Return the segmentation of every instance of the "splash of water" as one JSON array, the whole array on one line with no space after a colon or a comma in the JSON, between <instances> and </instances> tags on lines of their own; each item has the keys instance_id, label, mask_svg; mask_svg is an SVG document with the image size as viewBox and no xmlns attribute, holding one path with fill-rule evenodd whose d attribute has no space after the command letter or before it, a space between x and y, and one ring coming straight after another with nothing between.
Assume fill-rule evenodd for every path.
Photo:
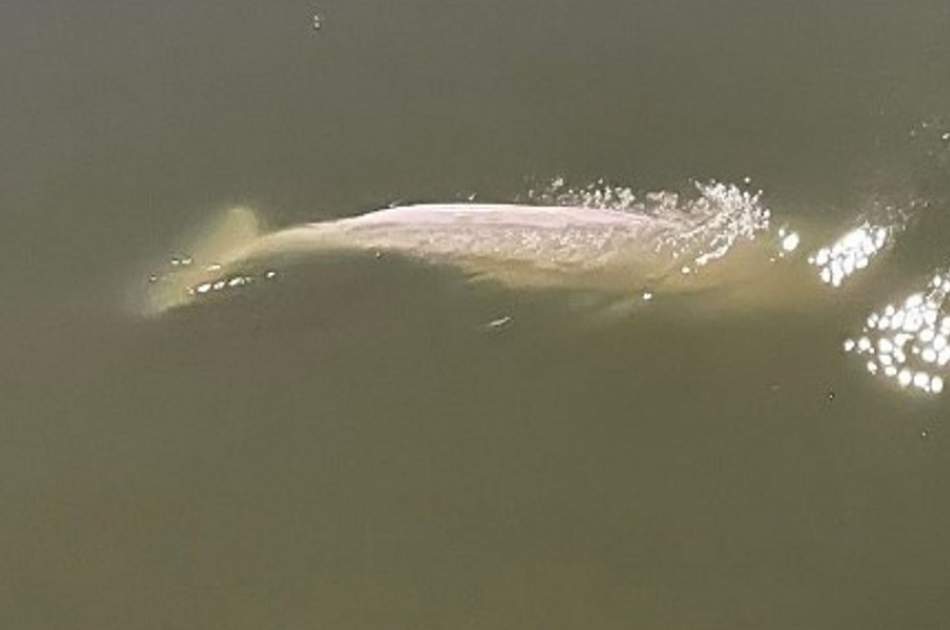
<instances>
[{"instance_id":1,"label":"splash of water","mask_svg":"<svg viewBox=\"0 0 950 630\"><path fill-rule=\"evenodd\" d=\"M693 195L684 195L669 191L654 191L643 193L641 198L631 187L613 185L601 179L582 187L569 187L563 177L557 177L539 188L529 190L527 199L533 203L618 211L663 219L683 227L656 242L656 250L669 252L673 259L682 261L681 273L690 274L709 264L726 256L739 241L752 241L770 229L771 210L764 205L762 190L751 192L736 185L713 180L706 182L693 181ZM798 247L798 235L790 231L781 235L784 252L789 252Z\"/></svg>"}]
</instances>

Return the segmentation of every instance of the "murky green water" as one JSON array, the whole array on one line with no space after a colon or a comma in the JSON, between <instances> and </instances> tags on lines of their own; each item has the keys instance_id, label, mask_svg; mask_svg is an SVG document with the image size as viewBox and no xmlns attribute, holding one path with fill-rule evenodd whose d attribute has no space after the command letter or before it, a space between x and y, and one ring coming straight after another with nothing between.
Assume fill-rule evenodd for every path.
<instances>
[{"instance_id":1,"label":"murky green water","mask_svg":"<svg viewBox=\"0 0 950 630\"><path fill-rule=\"evenodd\" d=\"M14 2L0 6L0 194L3 298L0 327L0 626L19 629L300 628L654 628L659 629L942 628L950 614L945 588L950 550L950 434L947 397L913 394L868 372L841 344L860 335L868 312L905 297L950 259L950 148L950 9L946 2L570 2L565 0L245 2ZM272 228L356 214L399 201L523 201L558 175L579 186L604 180L639 191L685 189L692 178L749 184L782 219L825 224L827 241L802 244L810 253L885 205L914 215L892 248L847 290L833 290L803 261L800 281L814 299L707 309L704 295L673 296L619 315L594 294L468 283L461 271L394 258L326 257L283 267L273 283L152 318L140 317L129 299L189 232L236 203L254 207Z\"/></svg>"}]
</instances>

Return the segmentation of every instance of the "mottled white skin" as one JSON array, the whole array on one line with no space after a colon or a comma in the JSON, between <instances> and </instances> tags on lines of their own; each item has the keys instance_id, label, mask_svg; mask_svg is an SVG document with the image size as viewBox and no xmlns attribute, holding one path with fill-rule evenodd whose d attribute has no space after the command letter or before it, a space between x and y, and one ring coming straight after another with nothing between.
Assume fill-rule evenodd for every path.
<instances>
[{"instance_id":1,"label":"mottled white skin","mask_svg":"<svg viewBox=\"0 0 950 630\"><path fill-rule=\"evenodd\" d=\"M197 269L183 276L181 291L171 298L167 292L154 310L162 310L188 302L186 288L279 257L337 252L393 253L437 264L455 266L478 278L493 280L512 287L545 287L601 291L631 298L646 290L660 293L720 289L723 296L740 287L773 303L779 295L788 297L788 286L770 289L761 287L766 276L781 284L769 259L776 251L766 246L767 239L740 240L725 257L697 270L690 256L701 252L686 252L677 259L664 242L697 225L698 218L683 214L660 217L606 209L502 204L423 204L379 210L355 217L301 225L258 236L255 230L237 231L240 236L221 242L202 256L213 256L223 269L212 272ZM745 302L749 295L728 299ZM690 266L690 274L681 273L683 266Z\"/></svg>"},{"instance_id":2,"label":"mottled white skin","mask_svg":"<svg viewBox=\"0 0 950 630\"><path fill-rule=\"evenodd\" d=\"M658 250L661 240L683 227L673 221L618 211L582 208L505 205L427 204L386 209L355 217L285 229L260 238L233 252L224 261L231 264L275 255L340 250L395 253L436 263L457 266L473 273L486 275L510 285L543 286L547 285L568 286L629 286L644 282L650 276L670 271L674 262L669 254Z\"/></svg>"}]
</instances>

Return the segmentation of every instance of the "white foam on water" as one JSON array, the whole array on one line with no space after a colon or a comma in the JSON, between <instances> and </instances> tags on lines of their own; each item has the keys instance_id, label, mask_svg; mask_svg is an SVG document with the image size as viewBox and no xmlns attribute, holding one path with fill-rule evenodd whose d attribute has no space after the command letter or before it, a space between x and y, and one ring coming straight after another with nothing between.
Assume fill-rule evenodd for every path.
<instances>
[{"instance_id":1,"label":"white foam on water","mask_svg":"<svg viewBox=\"0 0 950 630\"><path fill-rule=\"evenodd\" d=\"M770 228L771 211L764 204L762 190L751 192L736 185L713 180L693 183L694 195L688 195L667 191L645 192L640 198L631 187L609 185L603 179L583 187L568 187L563 177L558 177L539 189L529 191L529 199L534 202L548 203L563 207L572 206L595 209L609 209L668 221L681 227L659 240L656 246L669 252L674 258L691 260L690 271L724 257L741 240L753 240ZM800 236L793 232L786 234L783 228L780 252L793 252L800 244Z\"/></svg>"}]
</instances>

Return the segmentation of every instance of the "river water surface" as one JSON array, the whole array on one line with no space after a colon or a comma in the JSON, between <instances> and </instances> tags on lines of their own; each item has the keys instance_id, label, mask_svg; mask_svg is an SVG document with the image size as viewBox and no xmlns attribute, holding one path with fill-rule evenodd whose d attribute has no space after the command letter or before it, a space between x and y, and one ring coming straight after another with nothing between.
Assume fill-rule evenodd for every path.
<instances>
[{"instance_id":1,"label":"river water surface","mask_svg":"<svg viewBox=\"0 0 950 630\"><path fill-rule=\"evenodd\" d=\"M905 299L941 284L950 248L950 11L947 1L818 1L325 0L321 2L67 2L13 0L0 6L0 281L0 627L21 629L322 628L434 628L843 629L944 628L950 615L950 416L940 352L941 295ZM183 244L231 206L252 207L268 230L356 215L395 203L467 201L615 206L637 200L690 199L711 180L760 196L778 228L803 224L801 245L778 253L772 286L723 300L712 289L669 295L637 289L635 306L588 290L516 287L400 256L336 255L276 263L248 287L157 314L141 310L140 298L187 254ZM882 345L918 315L907 335L906 360Z\"/></svg>"}]
</instances>

